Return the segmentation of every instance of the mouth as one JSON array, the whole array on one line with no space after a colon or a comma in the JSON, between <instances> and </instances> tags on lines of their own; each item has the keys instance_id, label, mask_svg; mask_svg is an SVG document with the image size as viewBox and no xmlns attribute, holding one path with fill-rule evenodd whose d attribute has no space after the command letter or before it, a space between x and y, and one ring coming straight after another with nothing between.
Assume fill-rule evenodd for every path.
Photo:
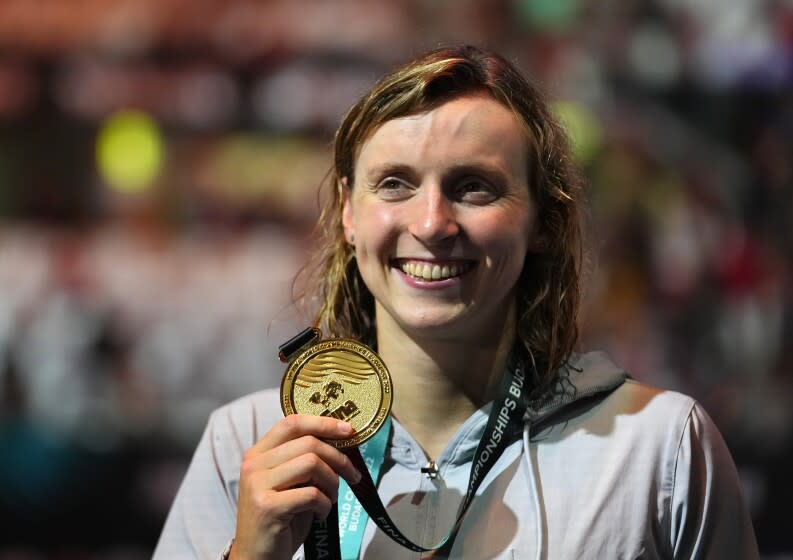
<instances>
[{"instance_id":1,"label":"mouth","mask_svg":"<svg viewBox=\"0 0 793 560\"><path fill-rule=\"evenodd\" d=\"M463 275L474 267L474 261L450 261L446 262L434 261L426 261L406 259L397 261L394 265L398 268L406 275L417 280L428 282L440 281L458 277Z\"/></svg>"}]
</instances>

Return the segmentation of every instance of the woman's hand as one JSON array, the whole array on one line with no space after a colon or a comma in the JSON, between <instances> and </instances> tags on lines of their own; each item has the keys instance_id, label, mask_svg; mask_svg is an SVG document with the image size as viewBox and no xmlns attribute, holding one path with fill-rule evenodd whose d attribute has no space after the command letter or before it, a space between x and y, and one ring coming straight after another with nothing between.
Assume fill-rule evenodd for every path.
<instances>
[{"instance_id":1,"label":"woman's hand","mask_svg":"<svg viewBox=\"0 0 793 560\"><path fill-rule=\"evenodd\" d=\"M313 520L326 517L336 501L340 476L355 484L361 476L344 453L319 439L341 439L352 435L352 426L335 418L303 415L290 415L278 422L255 444L245 453L241 467L236 533L229 560L277 560L290 558L305 539Z\"/></svg>"}]
</instances>

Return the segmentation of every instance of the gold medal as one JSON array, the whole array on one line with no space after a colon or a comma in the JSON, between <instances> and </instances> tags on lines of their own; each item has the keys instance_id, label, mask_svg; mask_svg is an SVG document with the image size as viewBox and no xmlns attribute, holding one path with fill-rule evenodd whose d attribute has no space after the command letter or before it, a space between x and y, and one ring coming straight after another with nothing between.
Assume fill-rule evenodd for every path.
<instances>
[{"instance_id":1,"label":"gold medal","mask_svg":"<svg viewBox=\"0 0 793 560\"><path fill-rule=\"evenodd\" d=\"M367 346L351 339L329 339L317 343L300 352L290 364L281 383L281 406L285 415L297 413L310 415L329 416L349 422L355 431L351 438L340 440L327 440L329 444L340 449L359 445L374 435L390 413L392 401L392 386L389 372L380 357Z\"/></svg>"}]
</instances>

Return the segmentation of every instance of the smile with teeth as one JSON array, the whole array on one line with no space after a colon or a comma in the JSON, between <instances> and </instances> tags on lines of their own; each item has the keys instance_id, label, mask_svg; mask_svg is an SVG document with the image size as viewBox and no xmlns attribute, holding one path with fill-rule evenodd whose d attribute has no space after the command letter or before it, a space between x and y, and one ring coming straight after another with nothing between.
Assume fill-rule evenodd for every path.
<instances>
[{"instance_id":1,"label":"smile with teeth","mask_svg":"<svg viewBox=\"0 0 793 560\"><path fill-rule=\"evenodd\" d=\"M405 274L414 278L426 281L442 280L457 277L468 271L474 265L469 262L459 262L447 264L439 264L417 261L404 261L398 265Z\"/></svg>"}]
</instances>

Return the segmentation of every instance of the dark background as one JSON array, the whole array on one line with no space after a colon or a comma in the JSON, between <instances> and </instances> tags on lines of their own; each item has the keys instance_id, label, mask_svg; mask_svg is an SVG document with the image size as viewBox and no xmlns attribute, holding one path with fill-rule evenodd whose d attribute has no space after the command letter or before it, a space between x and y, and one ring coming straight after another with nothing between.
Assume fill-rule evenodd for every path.
<instances>
[{"instance_id":1,"label":"dark background","mask_svg":"<svg viewBox=\"0 0 793 560\"><path fill-rule=\"evenodd\" d=\"M793 5L783 0L497 0L248 0L0 0L0 559L147 559L210 410L244 393L277 385L282 373L274 348L308 321L290 306L293 275L306 260L320 200L315 193L330 165L330 136L343 111L385 70L427 48L466 41L494 48L516 61L546 89L575 140L577 155L589 178L593 243L582 348L604 348L639 380L695 395L715 419L737 462L764 558L793 558L793 285L790 273L793 250Z\"/></svg>"}]
</instances>

